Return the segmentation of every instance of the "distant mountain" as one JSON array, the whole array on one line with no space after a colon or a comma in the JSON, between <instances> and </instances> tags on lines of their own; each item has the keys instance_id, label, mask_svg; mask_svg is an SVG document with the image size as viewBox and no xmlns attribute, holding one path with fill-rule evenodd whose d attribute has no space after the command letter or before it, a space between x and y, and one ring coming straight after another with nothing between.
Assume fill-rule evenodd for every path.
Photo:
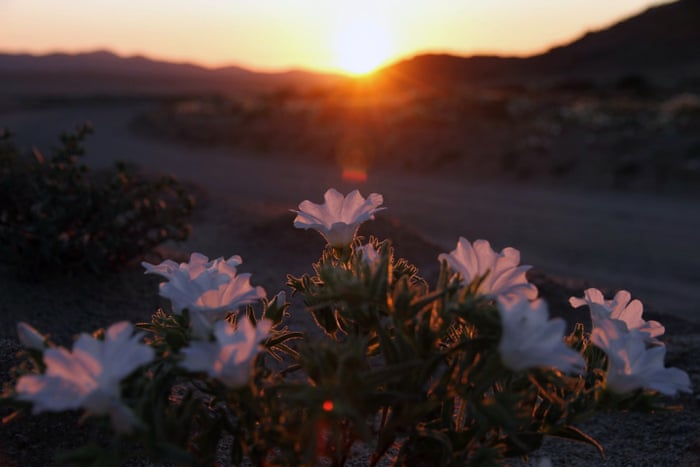
<instances>
[{"instance_id":1,"label":"distant mountain","mask_svg":"<svg viewBox=\"0 0 700 467\"><path fill-rule=\"evenodd\" d=\"M536 81L587 80L608 82L631 76L638 76L664 84L677 84L682 81L691 79L700 80L700 0L682 0L654 7L603 30L588 33L571 43L556 47L542 54L525 58L486 56L465 57L429 54L417 56L391 65L377 73L388 81L400 85L417 85L446 86L487 81L516 84Z\"/></svg>"},{"instance_id":2,"label":"distant mountain","mask_svg":"<svg viewBox=\"0 0 700 467\"><path fill-rule=\"evenodd\" d=\"M700 73L700 0L682 0L676 2L653 7L638 15L620 22L609 28L600 31L588 33L581 38L567 45L554 48L544 54L531 59L534 69L541 73L547 73L559 70L568 70L579 75L589 69L601 72L664 74L664 70L682 71L692 69Z\"/></svg>"},{"instance_id":3,"label":"distant mountain","mask_svg":"<svg viewBox=\"0 0 700 467\"><path fill-rule=\"evenodd\" d=\"M393 89L419 87L448 90L454 87L472 84L549 84L563 82L614 82L626 77L637 77L666 85L690 82L700 83L700 0L682 0L654 7L603 30L588 33L576 41L528 58L488 56L461 57L452 55L430 54L421 55L389 65L372 75L373 86L387 86ZM338 75L308 72L298 70L280 73L260 73L237 67L210 69L190 64L159 61L140 56L122 57L106 50L79 54L54 54L39 56L20 54L0 54L0 96L45 95L147 94L220 93L239 95L287 89L309 89L351 82L349 78Z\"/></svg>"},{"instance_id":4,"label":"distant mountain","mask_svg":"<svg viewBox=\"0 0 700 467\"><path fill-rule=\"evenodd\" d=\"M12 54L0 54L0 94L23 95L108 94L136 95L145 94L220 93L235 95L244 95L254 92L269 92L286 88L308 88L331 85L348 78L337 75L294 70L276 73L261 73L234 66L211 69L187 63L174 63L154 60L141 56L122 57L108 51L97 51L88 53L72 54L58 53L46 55Z\"/></svg>"}]
</instances>

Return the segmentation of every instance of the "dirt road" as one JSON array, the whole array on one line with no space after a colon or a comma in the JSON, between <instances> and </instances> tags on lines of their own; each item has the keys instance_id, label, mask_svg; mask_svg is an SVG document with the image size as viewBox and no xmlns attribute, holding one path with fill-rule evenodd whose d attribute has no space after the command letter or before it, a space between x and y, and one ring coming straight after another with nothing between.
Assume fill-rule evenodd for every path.
<instances>
[{"instance_id":1,"label":"dirt road","mask_svg":"<svg viewBox=\"0 0 700 467\"><path fill-rule=\"evenodd\" d=\"M447 178L439 176L370 172L368 181L358 186L363 194L373 191L383 193L388 210L381 215L394 216L448 251L453 249L460 235L472 240L485 237L497 249L512 245L522 251L522 262L559 276L584 278L597 285L625 289L656 309L700 322L700 202L635 194L569 191L491 183L464 183L456 173ZM194 148L137 138L127 128L128 121L139 106L93 107L39 110L0 115L0 125L12 129L20 143L32 143L46 150L59 132L85 120L92 120L97 132L88 141L86 162L97 167L109 166L116 159L134 162L148 170L170 173L181 179L192 181L209 192L213 203L221 203L222 212L227 212L226 206L264 205L267 213L278 214L296 206L303 198L319 202L328 186L347 191L355 187L340 180L340 168L315 166L295 159L292 154L285 158L246 155L227 148Z\"/></svg>"}]
</instances>

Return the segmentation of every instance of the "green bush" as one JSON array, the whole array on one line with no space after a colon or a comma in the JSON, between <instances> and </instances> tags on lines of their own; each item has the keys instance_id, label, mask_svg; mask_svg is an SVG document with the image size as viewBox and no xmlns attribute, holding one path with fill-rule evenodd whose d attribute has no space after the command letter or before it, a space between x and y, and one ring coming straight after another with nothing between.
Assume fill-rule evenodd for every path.
<instances>
[{"instance_id":1,"label":"green bush","mask_svg":"<svg viewBox=\"0 0 700 467\"><path fill-rule=\"evenodd\" d=\"M80 159L84 155L83 140L92 131L90 126L84 124L71 133L62 133L59 146L52 149L52 156L47 158L37 150L28 155L19 153L8 131L0 129L0 221L0 260L13 265L20 276L27 278L40 278L48 274L85 271L100 272L119 266L168 240L185 241L190 230L187 220L194 206L193 198L183 186L171 177L149 180L136 176L122 163L116 163L116 169L92 175Z\"/></svg>"}]
</instances>

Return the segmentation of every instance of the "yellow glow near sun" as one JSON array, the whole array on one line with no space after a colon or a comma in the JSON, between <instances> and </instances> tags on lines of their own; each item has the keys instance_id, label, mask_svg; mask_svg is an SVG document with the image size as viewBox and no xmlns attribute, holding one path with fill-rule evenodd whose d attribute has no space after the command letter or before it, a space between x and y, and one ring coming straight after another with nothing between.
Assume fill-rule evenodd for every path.
<instances>
[{"instance_id":1,"label":"yellow glow near sun","mask_svg":"<svg viewBox=\"0 0 700 467\"><path fill-rule=\"evenodd\" d=\"M371 72L390 58L391 54L390 38L387 28L374 18L355 18L338 25L335 41L336 62L338 67L350 73L359 75Z\"/></svg>"}]
</instances>

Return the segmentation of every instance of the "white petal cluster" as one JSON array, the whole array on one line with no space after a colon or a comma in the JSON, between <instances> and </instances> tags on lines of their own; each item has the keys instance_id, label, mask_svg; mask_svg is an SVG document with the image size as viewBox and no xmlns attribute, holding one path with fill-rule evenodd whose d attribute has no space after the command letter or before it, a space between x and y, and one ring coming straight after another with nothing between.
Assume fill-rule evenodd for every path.
<instances>
[{"instance_id":1,"label":"white petal cluster","mask_svg":"<svg viewBox=\"0 0 700 467\"><path fill-rule=\"evenodd\" d=\"M122 432L129 431L135 423L134 416L128 407L124 405L120 398L120 382L139 367L153 360L155 353L153 349L140 342L141 334L133 335L133 326L126 321L113 324L106 330L104 342L86 334L82 334L75 343L71 352L61 347L47 349L42 356L47 369L44 374L22 376L16 384L17 399L33 402L33 413L48 411L59 411L83 408L90 414L109 414L116 430Z\"/></svg>"},{"instance_id":2,"label":"white petal cluster","mask_svg":"<svg viewBox=\"0 0 700 467\"><path fill-rule=\"evenodd\" d=\"M502 324L502 334L498 348L504 365L515 371L519 371L537 367L553 367L567 373L581 370L584 365L583 357L578 353L566 345L563 339L566 323L562 318L549 319L548 309L546 303L540 299L533 301L522 299L512 300L498 299L497 304Z\"/></svg>"},{"instance_id":3,"label":"white petal cluster","mask_svg":"<svg viewBox=\"0 0 700 467\"><path fill-rule=\"evenodd\" d=\"M295 228L307 229L311 228L317 230L327 241L330 246L338 248L347 247L353 240L361 223L374 218L375 213L386 208L380 207L383 202L382 194L372 193L365 199L357 189L345 196L331 187L324 195L325 202L321 204L315 204L308 200L301 202L298 207L297 215L294 221Z\"/></svg>"},{"instance_id":4,"label":"white petal cluster","mask_svg":"<svg viewBox=\"0 0 700 467\"><path fill-rule=\"evenodd\" d=\"M532 266L519 266L520 258L520 252L513 248L507 247L497 254L491 247L489 242L485 240L476 240L473 245L465 237L460 237L455 250L448 254L444 253L440 254L438 260L446 260L451 269L461 275L463 285L467 285L477 278L482 278L476 293L491 298L495 298L500 296L512 298L522 297L532 300L537 297L537 288L526 280L526 271Z\"/></svg>"},{"instance_id":5,"label":"white petal cluster","mask_svg":"<svg viewBox=\"0 0 700 467\"><path fill-rule=\"evenodd\" d=\"M198 253L192 253L189 262L180 264L167 260L158 265L142 262L146 272L164 276L168 281L160 284L160 295L170 300L176 314L187 308L193 316L193 322L201 321L211 323L243 305L255 302L265 296L263 287L252 287L250 283L251 274L237 274L236 267L243 263L240 256L233 256L226 260L219 258L210 261L208 257Z\"/></svg>"},{"instance_id":6,"label":"white petal cluster","mask_svg":"<svg viewBox=\"0 0 700 467\"><path fill-rule=\"evenodd\" d=\"M268 336L272 323L268 320L260 320L255 327L246 317L238 321L238 327L234 328L228 321L218 321L214 326L215 342L207 342L193 341L190 346L182 350L185 357L181 364L185 369L195 372L204 372L232 388L244 386L249 381L251 363L260 350L260 342Z\"/></svg>"},{"instance_id":7,"label":"white petal cluster","mask_svg":"<svg viewBox=\"0 0 700 467\"><path fill-rule=\"evenodd\" d=\"M664 363L666 348L662 345L647 347L646 342L647 334L637 329L628 330L617 325L612 319L599 321L591 334L591 342L604 351L608 358L608 366L606 376L606 387L612 392L623 394L642 388L652 389L666 395L673 396L680 392L692 392L690 380L687 373L677 368L665 368Z\"/></svg>"},{"instance_id":8,"label":"white petal cluster","mask_svg":"<svg viewBox=\"0 0 700 467\"><path fill-rule=\"evenodd\" d=\"M612 300L606 300L600 290L593 288L585 289L583 298L571 297L569 301L572 307L577 308L584 305L588 305L591 315L593 327L597 327L603 321L612 320L619 325L624 324L623 328L629 330L637 330L645 333L649 342L658 342L655 338L664 334L666 328L657 321L646 321L642 318L643 306L639 299L632 300L629 292L625 290L618 291Z\"/></svg>"}]
</instances>

